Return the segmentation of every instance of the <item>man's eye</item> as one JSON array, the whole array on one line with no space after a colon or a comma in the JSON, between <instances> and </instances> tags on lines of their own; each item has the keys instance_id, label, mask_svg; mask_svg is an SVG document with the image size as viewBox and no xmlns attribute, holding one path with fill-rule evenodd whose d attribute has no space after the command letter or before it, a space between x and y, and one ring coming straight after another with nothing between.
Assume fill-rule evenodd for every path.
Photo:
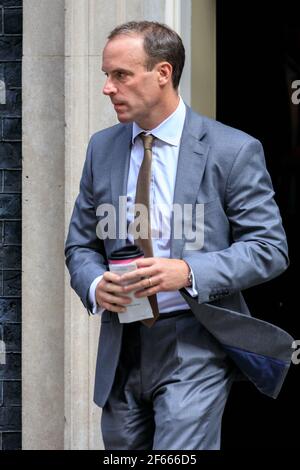
<instances>
[{"instance_id":1,"label":"man's eye","mask_svg":"<svg viewBox=\"0 0 300 470\"><path fill-rule=\"evenodd\" d=\"M122 79L125 78L126 74L123 72L118 72L117 71L116 76L118 79Z\"/></svg>"}]
</instances>

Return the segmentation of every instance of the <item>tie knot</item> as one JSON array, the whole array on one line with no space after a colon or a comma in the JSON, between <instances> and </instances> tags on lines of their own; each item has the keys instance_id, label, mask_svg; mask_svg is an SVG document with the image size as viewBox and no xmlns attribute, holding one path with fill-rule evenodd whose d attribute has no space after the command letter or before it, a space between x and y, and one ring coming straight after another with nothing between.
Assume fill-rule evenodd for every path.
<instances>
[{"instance_id":1,"label":"tie knot","mask_svg":"<svg viewBox=\"0 0 300 470\"><path fill-rule=\"evenodd\" d=\"M145 135L147 134L142 133L140 136L143 142L144 148L146 150L152 150L153 141L155 137L151 134Z\"/></svg>"}]
</instances>

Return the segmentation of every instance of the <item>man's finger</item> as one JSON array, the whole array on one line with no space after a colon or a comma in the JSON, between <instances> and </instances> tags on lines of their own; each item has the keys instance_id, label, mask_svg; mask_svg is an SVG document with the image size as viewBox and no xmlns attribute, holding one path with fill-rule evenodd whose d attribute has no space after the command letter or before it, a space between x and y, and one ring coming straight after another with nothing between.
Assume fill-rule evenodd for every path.
<instances>
[{"instance_id":1,"label":"man's finger","mask_svg":"<svg viewBox=\"0 0 300 470\"><path fill-rule=\"evenodd\" d=\"M126 307L119 306L117 305L104 302L100 305L105 309L115 313L123 313L127 311Z\"/></svg>"},{"instance_id":2,"label":"man's finger","mask_svg":"<svg viewBox=\"0 0 300 470\"><path fill-rule=\"evenodd\" d=\"M121 276L115 273L109 272L111 271L106 271L103 276L103 279L106 281L112 282L120 285L121 280Z\"/></svg>"},{"instance_id":3,"label":"man's finger","mask_svg":"<svg viewBox=\"0 0 300 470\"><path fill-rule=\"evenodd\" d=\"M103 302L120 305L126 305L131 303L132 301L132 299L128 297L124 296L117 296L110 294L106 292L103 292L101 295L100 299L102 304L103 304Z\"/></svg>"},{"instance_id":4,"label":"man's finger","mask_svg":"<svg viewBox=\"0 0 300 470\"><path fill-rule=\"evenodd\" d=\"M137 290L145 289L149 287L149 283L148 279L144 279L142 280L137 281L139 282L132 283L128 285L123 287L123 292L131 292Z\"/></svg>"},{"instance_id":5,"label":"man's finger","mask_svg":"<svg viewBox=\"0 0 300 470\"><path fill-rule=\"evenodd\" d=\"M135 297L139 298L143 297L147 297L151 295L157 294L160 291L158 286L154 286L149 288L137 291L134 295Z\"/></svg>"},{"instance_id":6,"label":"man's finger","mask_svg":"<svg viewBox=\"0 0 300 470\"><path fill-rule=\"evenodd\" d=\"M146 288L147 289L156 288L159 286L160 282L160 278L157 276L147 276L147 277L143 279L136 283L133 283L123 287L123 291L125 292L140 291L144 292ZM147 295L151 295L151 292L150 294Z\"/></svg>"},{"instance_id":7,"label":"man's finger","mask_svg":"<svg viewBox=\"0 0 300 470\"><path fill-rule=\"evenodd\" d=\"M133 271L126 273L121 276L121 282L130 282L134 281L139 280L142 278L146 278L155 274L153 269L148 267L146 268L139 268Z\"/></svg>"},{"instance_id":8,"label":"man's finger","mask_svg":"<svg viewBox=\"0 0 300 470\"><path fill-rule=\"evenodd\" d=\"M116 284L112 282L107 282L106 280L105 284L99 286L99 290L103 292L107 292L115 294L121 294L121 296L124 292L123 286L120 284Z\"/></svg>"},{"instance_id":9,"label":"man's finger","mask_svg":"<svg viewBox=\"0 0 300 470\"><path fill-rule=\"evenodd\" d=\"M156 259L152 257L148 257L146 258L142 258L135 261L137 267L140 268L150 266L154 264L155 260Z\"/></svg>"}]
</instances>

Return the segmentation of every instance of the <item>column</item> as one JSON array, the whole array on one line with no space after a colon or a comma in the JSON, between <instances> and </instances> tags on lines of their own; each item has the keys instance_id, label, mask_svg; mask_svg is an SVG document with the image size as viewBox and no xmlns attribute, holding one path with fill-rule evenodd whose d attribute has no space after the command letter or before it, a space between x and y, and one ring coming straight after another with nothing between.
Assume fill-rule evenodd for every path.
<instances>
[{"instance_id":1,"label":"column","mask_svg":"<svg viewBox=\"0 0 300 470\"><path fill-rule=\"evenodd\" d=\"M22 399L23 415L22 424L24 449L63 449L64 417L64 263L63 255L64 237L64 74L64 0L24 0L23 74L23 209L22 310L23 314L22 335Z\"/></svg>"}]
</instances>

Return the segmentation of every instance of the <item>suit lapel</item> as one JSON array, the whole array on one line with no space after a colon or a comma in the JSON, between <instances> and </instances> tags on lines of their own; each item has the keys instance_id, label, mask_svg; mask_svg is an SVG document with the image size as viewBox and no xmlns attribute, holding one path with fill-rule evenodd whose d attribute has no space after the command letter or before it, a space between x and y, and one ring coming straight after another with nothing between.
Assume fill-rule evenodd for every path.
<instances>
[{"instance_id":1,"label":"suit lapel","mask_svg":"<svg viewBox=\"0 0 300 470\"><path fill-rule=\"evenodd\" d=\"M201 140L205 135L203 127L203 122L202 118L187 107L187 111L185 123L182 135L179 153L174 193L173 204L179 204L183 210L183 204L195 204L206 163L209 145ZM181 258L184 242L184 235L179 239L174 239L174 222L172 215L171 232L171 258Z\"/></svg>"}]
</instances>

